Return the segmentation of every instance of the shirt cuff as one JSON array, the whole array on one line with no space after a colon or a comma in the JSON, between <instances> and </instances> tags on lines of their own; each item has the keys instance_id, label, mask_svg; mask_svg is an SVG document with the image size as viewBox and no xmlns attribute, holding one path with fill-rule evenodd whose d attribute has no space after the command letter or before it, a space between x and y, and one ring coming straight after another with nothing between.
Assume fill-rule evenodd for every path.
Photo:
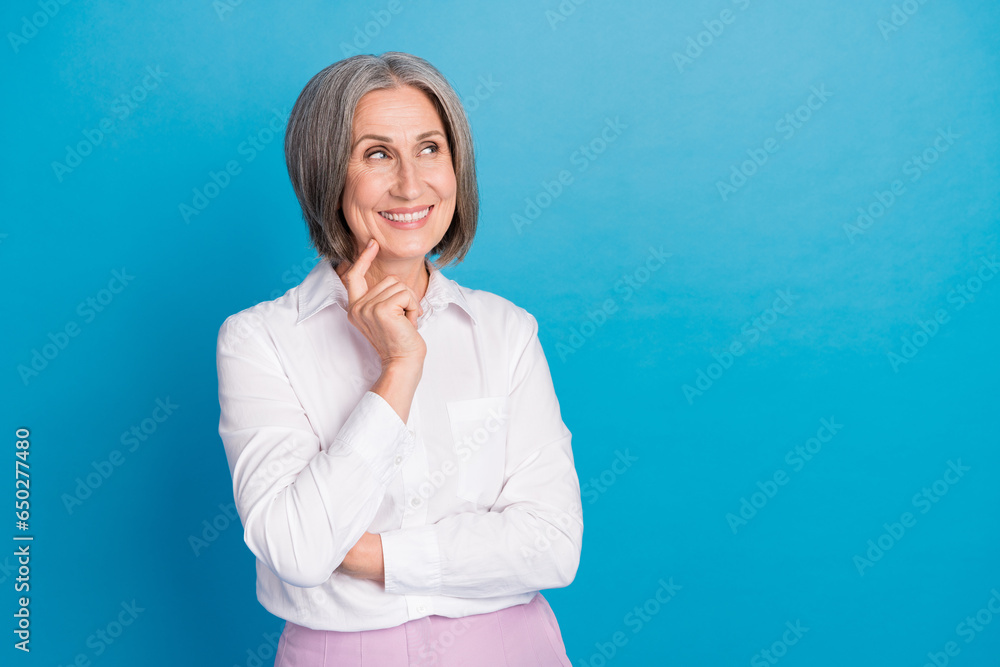
<instances>
[{"instance_id":1,"label":"shirt cuff","mask_svg":"<svg viewBox=\"0 0 1000 667\"><path fill-rule=\"evenodd\" d=\"M390 594L433 595L440 595L442 568L439 543L435 526L429 525L388 531L380 534L382 543L385 586L385 591Z\"/></svg>"},{"instance_id":2,"label":"shirt cuff","mask_svg":"<svg viewBox=\"0 0 1000 667\"><path fill-rule=\"evenodd\" d=\"M382 485L386 486L415 448L415 436L388 402L376 392L367 391L363 396L338 433L330 450L342 447L350 450L362 458Z\"/></svg>"}]
</instances>

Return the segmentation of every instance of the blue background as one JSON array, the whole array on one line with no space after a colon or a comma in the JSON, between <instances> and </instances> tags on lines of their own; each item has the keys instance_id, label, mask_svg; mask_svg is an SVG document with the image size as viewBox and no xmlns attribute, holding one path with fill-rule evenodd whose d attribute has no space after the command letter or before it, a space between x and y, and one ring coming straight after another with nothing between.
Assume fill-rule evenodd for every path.
<instances>
[{"instance_id":1,"label":"blue background","mask_svg":"<svg viewBox=\"0 0 1000 667\"><path fill-rule=\"evenodd\" d=\"M296 286L316 261L283 164L282 136L265 133L274 114L287 113L310 76L346 55L401 50L427 58L465 98L475 136L482 202L480 231L467 261L444 272L461 284L501 294L536 315L584 488L585 536L581 567L571 587L547 592L574 665L764 665L768 649L785 665L923 665L955 641L954 666L995 665L1000 654L1000 618L984 611L972 636L967 624L1000 589L997 339L1000 283L984 262L998 255L998 108L1000 7L990 2L729 2L401 2L398 14L385 2L94 2L4 3L3 81L0 267L5 295L3 457L13 468L15 428L31 428L32 655L12 649L13 541L0 552L5 664L71 664L80 653L97 665L253 665L283 624L255 601L253 557L221 508L234 499L218 426L215 341L224 317ZM84 499L68 508L65 499L117 449L125 460ZM187 221L181 212L230 160L241 170ZM785 456L817 435L823 418L843 426L807 461ZM94 639L133 600L143 610L110 646ZM146 424L145 440L128 452L121 435ZM668 603L649 602L670 578L679 588ZM177 405L162 423L153 422L157 399ZM645 270L653 247L671 256L654 271ZM898 539L886 533L907 511L913 518ZM785 644L787 623L809 629L792 645ZM545 199L562 169L573 181ZM13 473L7 472L2 505L13 502ZM861 208L873 211L872 222L852 230ZM793 305L770 312L780 289Z\"/></svg>"}]
</instances>

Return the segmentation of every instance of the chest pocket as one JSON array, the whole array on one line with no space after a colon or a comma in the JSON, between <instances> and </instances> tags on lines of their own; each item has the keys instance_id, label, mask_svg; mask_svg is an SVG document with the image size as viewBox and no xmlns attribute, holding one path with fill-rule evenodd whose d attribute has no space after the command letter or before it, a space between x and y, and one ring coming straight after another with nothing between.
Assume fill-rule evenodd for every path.
<instances>
[{"instance_id":1,"label":"chest pocket","mask_svg":"<svg viewBox=\"0 0 1000 667\"><path fill-rule=\"evenodd\" d=\"M456 493L460 498L488 508L496 501L503 483L506 454L506 445L508 421L506 396L498 396L447 402L447 406L454 444L454 450L459 469Z\"/></svg>"}]
</instances>

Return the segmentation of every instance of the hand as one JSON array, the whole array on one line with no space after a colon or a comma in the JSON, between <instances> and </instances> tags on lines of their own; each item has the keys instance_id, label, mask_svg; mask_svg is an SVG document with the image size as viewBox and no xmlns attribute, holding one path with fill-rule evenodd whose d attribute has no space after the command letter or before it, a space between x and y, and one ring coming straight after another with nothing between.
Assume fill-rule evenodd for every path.
<instances>
[{"instance_id":1,"label":"hand","mask_svg":"<svg viewBox=\"0 0 1000 667\"><path fill-rule=\"evenodd\" d=\"M355 263L342 272L338 266L338 272L347 289L349 302L348 319L367 338L379 355L383 368L397 363L411 365L415 363L421 366L426 354L426 343L417 331L417 317L422 314L422 308L413 290L394 275L390 275L374 286L369 286L366 277L367 272L379 250L378 242L372 239Z\"/></svg>"},{"instance_id":2,"label":"hand","mask_svg":"<svg viewBox=\"0 0 1000 667\"><path fill-rule=\"evenodd\" d=\"M365 532L357 543L348 553L336 571L357 578L374 580L384 585L384 564L381 539L380 535Z\"/></svg>"}]
</instances>

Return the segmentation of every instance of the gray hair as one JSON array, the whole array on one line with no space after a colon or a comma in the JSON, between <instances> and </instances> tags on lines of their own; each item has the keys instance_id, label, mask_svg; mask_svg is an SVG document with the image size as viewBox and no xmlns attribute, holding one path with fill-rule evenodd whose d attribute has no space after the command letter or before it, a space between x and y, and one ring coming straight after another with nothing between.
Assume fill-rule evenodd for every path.
<instances>
[{"instance_id":1,"label":"gray hair","mask_svg":"<svg viewBox=\"0 0 1000 667\"><path fill-rule=\"evenodd\" d=\"M312 244L321 255L335 264L345 260L353 263L357 257L356 241L338 205L344 191L351 148L353 120L357 104L367 92L411 85L427 94L440 116L447 137L457 184L455 212L449 228L430 254L439 256L434 265L439 268L453 261L460 263L471 246L477 226L479 199L471 130L459 97L445 77L427 61L404 52L387 52L381 55L356 55L334 63L313 76L300 94L289 116L285 138L285 156L290 180L309 230Z\"/></svg>"}]
</instances>

